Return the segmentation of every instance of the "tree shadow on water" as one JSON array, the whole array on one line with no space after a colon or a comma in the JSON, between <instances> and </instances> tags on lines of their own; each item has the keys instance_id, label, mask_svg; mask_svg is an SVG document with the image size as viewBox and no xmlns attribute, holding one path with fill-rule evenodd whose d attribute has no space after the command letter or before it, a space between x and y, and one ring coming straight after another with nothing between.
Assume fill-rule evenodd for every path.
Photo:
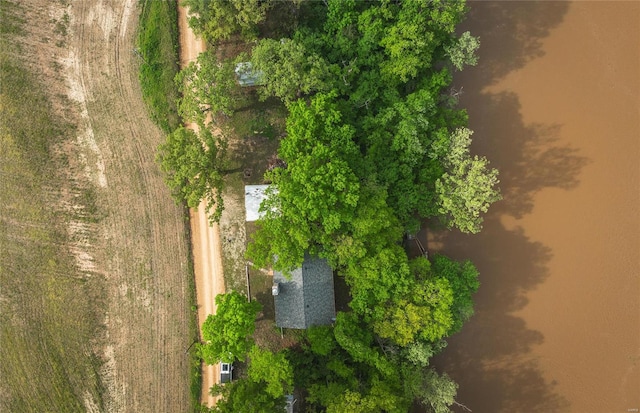
<instances>
[{"instance_id":1,"label":"tree shadow on water","mask_svg":"<svg viewBox=\"0 0 640 413\"><path fill-rule=\"evenodd\" d=\"M521 218L532 211L534 196L542 189L554 188L568 190L575 188L579 183L579 173L590 161L579 154L579 149L560 142L561 125L556 124L548 125L537 123L525 125L522 120L521 107L517 94L510 92L503 92L495 94L474 92L466 95L461 102L468 110L470 117L470 126L475 132L473 149L488 155L492 166L500 170L500 183L503 199L493 207L494 212L505 213L517 218Z\"/></svg>"},{"instance_id":2,"label":"tree shadow on water","mask_svg":"<svg viewBox=\"0 0 640 413\"><path fill-rule=\"evenodd\" d=\"M459 385L457 400L476 413L524 412L531 413L563 413L569 411L570 404L546 378L534 350L546 340L541 332L531 329L518 313L528 305L528 293L537 288L550 276L548 266L554 252L543 243L530 239L522 227L504 227L502 217L521 218L532 212L536 195L540 191L550 188L569 190L578 186L580 172L589 161L575 148L559 140L563 125L528 124L524 122L519 97L513 92L487 93L486 89L511 72L544 55L543 40L564 18L570 4L563 2L471 2L469 17L460 30L468 30L481 38L480 65L455 75L454 80L456 89L465 88L459 104L469 111L470 127L475 131L473 151L486 155L492 166L499 169L503 199L492 206L485 218L484 229L479 235L468 235L455 231L436 230L431 223L425 223L426 230L418 234L431 252L441 252L458 260L471 259L479 270L481 286L474 298L476 313L459 333L449 339L449 346L432 361L436 368L449 374ZM463 408L454 406L455 411L464 412Z\"/></svg>"},{"instance_id":3,"label":"tree shadow on water","mask_svg":"<svg viewBox=\"0 0 640 413\"><path fill-rule=\"evenodd\" d=\"M469 12L466 19L459 28L463 31L469 30L475 36L479 36L481 41L479 56L483 66L480 75L482 82L486 85L490 85L512 71L523 67L530 61L544 55L542 40L549 35L551 30L561 23L570 6L570 2L560 1L474 1L469 3Z\"/></svg>"},{"instance_id":4,"label":"tree shadow on water","mask_svg":"<svg viewBox=\"0 0 640 413\"><path fill-rule=\"evenodd\" d=\"M481 286L474 299L476 313L463 328L461 332L450 338L448 347L432 361L435 366L448 374L459 384L458 401L476 412L504 412L559 413L567 411L568 402L555 391L553 384L545 381L541 367L531 355L533 348L545 342L540 332L528 328L524 320L514 314L528 304L526 292L535 288L548 277L547 263L552 257L552 251L541 243L530 240L521 228L509 230L502 226L497 214L493 213L486 221L484 231L476 235L467 235L454 231L448 232L438 231L429 234L429 250L444 253L456 259L471 259L480 271Z\"/></svg>"}]
</instances>

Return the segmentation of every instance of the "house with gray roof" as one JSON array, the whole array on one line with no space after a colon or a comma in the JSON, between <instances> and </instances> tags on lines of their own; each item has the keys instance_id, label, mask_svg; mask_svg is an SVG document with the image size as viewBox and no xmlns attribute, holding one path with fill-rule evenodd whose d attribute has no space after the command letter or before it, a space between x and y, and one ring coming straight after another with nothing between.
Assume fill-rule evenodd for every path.
<instances>
[{"instance_id":1,"label":"house with gray roof","mask_svg":"<svg viewBox=\"0 0 640 413\"><path fill-rule=\"evenodd\" d=\"M333 276L333 272L326 260L306 255L302 266L291 272L290 279L280 272L274 272L274 283L272 292L274 297L276 326L284 328L305 329L314 325L326 325L334 323L336 315Z\"/></svg>"}]
</instances>

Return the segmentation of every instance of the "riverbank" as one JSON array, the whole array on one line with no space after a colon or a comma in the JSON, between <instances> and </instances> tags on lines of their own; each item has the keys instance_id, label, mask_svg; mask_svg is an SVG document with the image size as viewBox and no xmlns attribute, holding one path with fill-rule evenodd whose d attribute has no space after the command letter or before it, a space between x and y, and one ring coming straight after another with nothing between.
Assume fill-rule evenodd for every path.
<instances>
[{"instance_id":1,"label":"riverbank","mask_svg":"<svg viewBox=\"0 0 640 413\"><path fill-rule=\"evenodd\" d=\"M474 151L487 156L500 171L504 200L491 207L483 233L469 237L458 233L429 233L429 250L440 250L456 258L471 258L480 271L481 288L476 296L476 314L434 363L460 383L458 400L476 412L623 412L640 407L640 167L640 120L639 49L640 4L631 2L585 3L545 2L491 2L470 4L471 14L460 30L471 30L482 42L479 65L455 77L456 89L465 88L459 104L469 109L471 129L475 130Z\"/></svg>"}]
</instances>

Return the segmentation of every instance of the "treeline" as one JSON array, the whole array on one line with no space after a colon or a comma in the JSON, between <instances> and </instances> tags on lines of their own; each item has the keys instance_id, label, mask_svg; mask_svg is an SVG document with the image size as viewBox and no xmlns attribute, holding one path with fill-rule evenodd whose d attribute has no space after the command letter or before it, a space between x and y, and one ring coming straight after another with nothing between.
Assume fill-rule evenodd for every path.
<instances>
[{"instance_id":1,"label":"treeline","mask_svg":"<svg viewBox=\"0 0 640 413\"><path fill-rule=\"evenodd\" d=\"M270 411L284 403L284 394L294 388L303 390L307 411L346 412L407 412L415 399L434 412L447 412L455 400L457 385L447 376L429 367L429 359L446 345L445 338L456 332L473 313L472 296L478 288L478 272L470 261L456 262L444 256L410 258L401 245L404 236L416 233L425 219L438 219L447 227L471 233L481 231L482 215L499 197L497 171L489 167L486 159L470 155L471 136L465 111L457 107L456 92L451 88L452 72L474 63L479 40L468 33L457 36L455 30L466 10L465 2L428 0L386 1L331 0L321 1L186 1L194 14L190 23L212 46L236 37L256 41L250 54L220 62L213 51L203 55L183 75L187 80L179 110L205 127L207 115L231 114L237 107L237 86L230 82L236 62L249 60L262 85L258 91L262 99L277 97L288 107L287 129L278 154L284 166L266 173L272 189L247 254L256 265L289 271L301 265L306 252L325 258L350 287L350 312L339 312L334 326L308 329L299 346L272 355L292 376L275 384L255 374L224 388L224 398L213 411ZM173 183L185 196L200 200L206 191L219 191L225 163L219 157L224 148L224 136L207 134L204 148L190 131L179 130L175 137L182 139L188 134L191 143L171 145L171 135L162 155L164 168L174 175L185 172ZM252 346L249 331L229 335L228 340L246 343L232 358L249 360L249 372L253 364L268 357ZM205 169L179 169L187 152ZM269 29L270 17L289 15L281 31ZM202 351L211 355L211 348L204 345Z\"/></svg>"}]
</instances>

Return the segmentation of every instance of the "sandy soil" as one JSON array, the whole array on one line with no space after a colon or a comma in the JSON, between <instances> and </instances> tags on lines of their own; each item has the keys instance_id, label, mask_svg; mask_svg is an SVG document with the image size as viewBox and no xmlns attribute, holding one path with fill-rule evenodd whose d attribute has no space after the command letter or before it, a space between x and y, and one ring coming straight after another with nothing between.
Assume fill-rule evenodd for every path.
<instances>
[{"instance_id":1,"label":"sandy soil","mask_svg":"<svg viewBox=\"0 0 640 413\"><path fill-rule=\"evenodd\" d=\"M224 283L219 228L217 224L209 225L206 213L206 205L204 201L198 208L190 210L194 264L198 309L198 323L200 327L209 314L215 314L216 309L215 300L216 295L224 292ZM181 67L196 59L199 53L205 51L205 44L203 40L196 37L187 24L187 10L183 7L179 7L179 24L181 53L180 57ZM202 392L201 403L212 407L216 399L209 394L209 389L218 382L219 372L219 366L203 365L202 378ZM186 124L188 128L196 129L198 125L192 124Z\"/></svg>"},{"instance_id":2,"label":"sandy soil","mask_svg":"<svg viewBox=\"0 0 640 413\"><path fill-rule=\"evenodd\" d=\"M190 410L189 385L189 358L185 351L189 346L189 299L186 231L183 220L183 211L172 199L155 159L155 149L164 138L163 134L150 120L142 98L138 78L139 57L134 53L138 11L137 0L91 0L59 1L31 0L23 3L30 13L29 22L36 26L35 15L65 24L64 38L50 38L51 33L42 33L41 44L34 44L33 50L40 51L41 66L50 68L51 93L63 95L64 110L76 123L76 140L67 150L72 161L76 160L82 165L79 179L87 180L95 187L101 220L87 228L70 223L70 231L76 240L80 229L84 232L74 251L79 267L89 276L104 279L103 303L97 303L104 318L103 336L95 339L95 353L104 361L99 373L103 386L103 400L85 400L86 411L133 412L177 412Z\"/></svg>"}]
</instances>

